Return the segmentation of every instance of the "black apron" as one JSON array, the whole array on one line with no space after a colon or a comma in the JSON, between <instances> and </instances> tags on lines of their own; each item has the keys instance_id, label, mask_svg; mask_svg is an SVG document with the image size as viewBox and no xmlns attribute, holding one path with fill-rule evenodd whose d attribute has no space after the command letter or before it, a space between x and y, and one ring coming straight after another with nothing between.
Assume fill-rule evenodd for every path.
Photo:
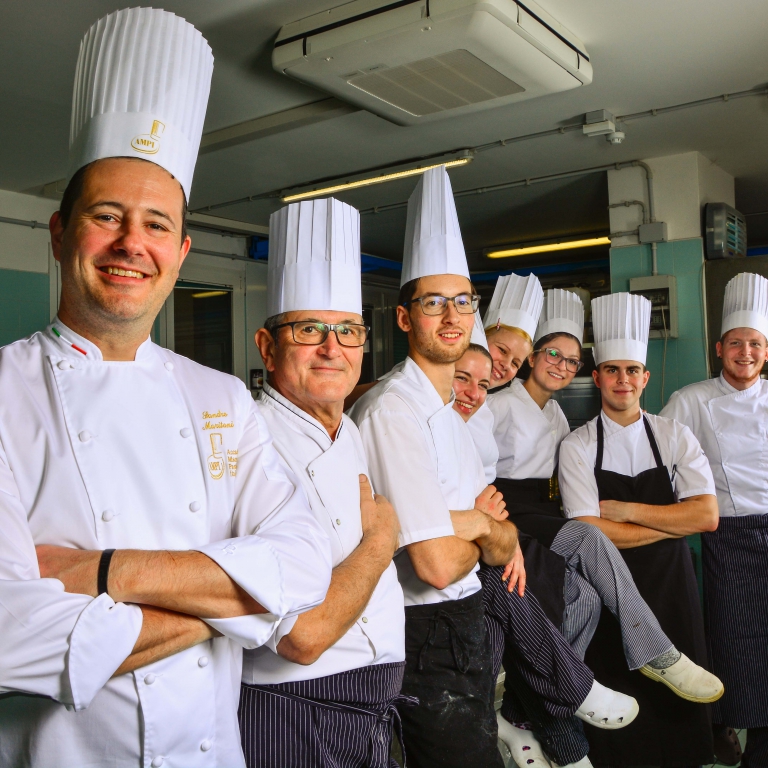
<instances>
[{"instance_id":1,"label":"black apron","mask_svg":"<svg viewBox=\"0 0 768 768\"><path fill-rule=\"evenodd\" d=\"M705 619L710 663L714 672L723 682L725 689L723 697L713 705L713 719L717 722L735 728L756 728L768 726L768 515L748 515L736 517L721 517L717 531L702 534L702 553Z\"/></svg>"},{"instance_id":2,"label":"black apron","mask_svg":"<svg viewBox=\"0 0 768 768\"><path fill-rule=\"evenodd\" d=\"M497 477L493 484L504 496L510 521L514 523L520 532L519 540L525 563L527 582L550 620L558 629L562 626L565 607L564 592L566 569L566 560L549 549L559 530L569 521L561 516L559 498L552 499L550 491L552 481L548 479L535 479L515 480Z\"/></svg>"},{"instance_id":3,"label":"black apron","mask_svg":"<svg viewBox=\"0 0 768 768\"><path fill-rule=\"evenodd\" d=\"M406 663L402 694L418 698L419 706L398 708L401 716L405 750L409 768L503 768L503 763L497 744L497 725L493 702L495 686L492 653L484 616L482 591L466 598L433 604L409 606L405 608L405 631Z\"/></svg>"},{"instance_id":4,"label":"black apron","mask_svg":"<svg viewBox=\"0 0 768 768\"><path fill-rule=\"evenodd\" d=\"M627 668L619 623L604 606L599 625L584 659L602 684L637 698L640 709L637 719L624 729L611 731L587 728L591 762L620 766L688 766L712 763L713 747L709 706L685 701L663 685ZM640 593L656 616L663 630L678 649L698 665L707 666L702 614L692 558L685 538L664 540L648 545L619 550L631 572ZM597 418L597 455L594 471L600 500L613 500L654 505L668 505L676 502L669 474L662 461L656 441L647 419L643 416L644 425L657 466L632 477L602 469L604 440L602 417Z\"/></svg>"}]
</instances>

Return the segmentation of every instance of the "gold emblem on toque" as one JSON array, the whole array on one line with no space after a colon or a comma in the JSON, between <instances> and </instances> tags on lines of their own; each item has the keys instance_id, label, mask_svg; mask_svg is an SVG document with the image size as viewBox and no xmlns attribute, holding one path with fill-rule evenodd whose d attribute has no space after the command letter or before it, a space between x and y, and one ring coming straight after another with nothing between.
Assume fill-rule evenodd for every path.
<instances>
[{"instance_id":1,"label":"gold emblem on toque","mask_svg":"<svg viewBox=\"0 0 768 768\"><path fill-rule=\"evenodd\" d=\"M132 139L131 146L135 151L147 154L156 154L160 148L160 140L165 128L165 124L158 120L154 120L152 126L150 133L138 135Z\"/></svg>"}]
</instances>

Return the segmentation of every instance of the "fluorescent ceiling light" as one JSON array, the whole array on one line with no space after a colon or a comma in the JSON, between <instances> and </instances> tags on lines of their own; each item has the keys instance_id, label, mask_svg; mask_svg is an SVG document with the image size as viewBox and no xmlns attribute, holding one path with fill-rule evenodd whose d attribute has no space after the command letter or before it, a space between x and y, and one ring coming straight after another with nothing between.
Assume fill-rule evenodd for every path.
<instances>
[{"instance_id":1,"label":"fluorescent ceiling light","mask_svg":"<svg viewBox=\"0 0 768 768\"><path fill-rule=\"evenodd\" d=\"M229 292L226 291L208 291L196 293L192 294L192 298L197 299L206 298L210 298L225 295Z\"/></svg>"},{"instance_id":2,"label":"fluorescent ceiling light","mask_svg":"<svg viewBox=\"0 0 768 768\"><path fill-rule=\"evenodd\" d=\"M501 258L528 255L532 254L603 245L610 245L611 241L608 236L579 240L537 245L526 247L493 251L486 254L488 258Z\"/></svg>"},{"instance_id":3,"label":"fluorescent ceiling light","mask_svg":"<svg viewBox=\"0 0 768 768\"><path fill-rule=\"evenodd\" d=\"M430 169L443 165L448 168L464 165L472 161L473 156L468 154L460 157L439 162L434 162L428 165L341 183L326 187L286 195L281 198L283 203L289 203L316 197L330 195L340 191L358 188L409 177L419 175Z\"/></svg>"}]
</instances>

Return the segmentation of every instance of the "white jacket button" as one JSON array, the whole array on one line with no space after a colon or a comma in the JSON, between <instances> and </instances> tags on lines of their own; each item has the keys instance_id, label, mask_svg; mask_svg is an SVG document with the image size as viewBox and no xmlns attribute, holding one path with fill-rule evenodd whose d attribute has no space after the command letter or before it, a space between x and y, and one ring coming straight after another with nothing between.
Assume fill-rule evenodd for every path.
<instances>
[{"instance_id":1,"label":"white jacket button","mask_svg":"<svg viewBox=\"0 0 768 768\"><path fill-rule=\"evenodd\" d=\"M111 521L114 517L114 512L110 509L108 509L103 512L101 517L104 522L107 522Z\"/></svg>"},{"instance_id":2,"label":"white jacket button","mask_svg":"<svg viewBox=\"0 0 768 768\"><path fill-rule=\"evenodd\" d=\"M59 370L66 370L72 367L70 363L65 360L63 360L58 363L58 366Z\"/></svg>"},{"instance_id":3,"label":"white jacket button","mask_svg":"<svg viewBox=\"0 0 768 768\"><path fill-rule=\"evenodd\" d=\"M164 761L164 757L162 756L157 756L152 760L151 764L152 768L159 768L163 765Z\"/></svg>"},{"instance_id":4,"label":"white jacket button","mask_svg":"<svg viewBox=\"0 0 768 768\"><path fill-rule=\"evenodd\" d=\"M144 678L144 683L147 685L151 685L155 682L156 678L156 676L152 673L148 673Z\"/></svg>"},{"instance_id":5,"label":"white jacket button","mask_svg":"<svg viewBox=\"0 0 768 768\"><path fill-rule=\"evenodd\" d=\"M164 363L164 368L165 366L166 370L171 371L175 368L174 367L173 363L169 362Z\"/></svg>"},{"instance_id":6,"label":"white jacket button","mask_svg":"<svg viewBox=\"0 0 768 768\"><path fill-rule=\"evenodd\" d=\"M342 519L336 519L336 523L339 527L340 526L342 521L340 520Z\"/></svg>"},{"instance_id":7,"label":"white jacket button","mask_svg":"<svg viewBox=\"0 0 768 768\"><path fill-rule=\"evenodd\" d=\"M189 508L192 513L196 512L200 510L201 506L200 502L196 501L194 501L189 504Z\"/></svg>"},{"instance_id":8,"label":"white jacket button","mask_svg":"<svg viewBox=\"0 0 768 768\"><path fill-rule=\"evenodd\" d=\"M201 656L198 660L198 666L202 668L206 667L207 666L209 662L209 658L206 656Z\"/></svg>"},{"instance_id":9,"label":"white jacket button","mask_svg":"<svg viewBox=\"0 0 768 768\"><path fill-rule=\"evenodd\" d=\"M180 430L180 434L183 438L187 438L191 436L192 435L192 431L190 428L186 427Z\"/></svg>"},{"instance_id":10,"label":"white jacket button","mask_svg":"<svg viewBox=\"0 0 768 768\"><path fill-rule=\"evenodd\" d=\"M206 752L210 750L212 746L212 745L211 741L206 739L201 742L200 747L201 751Z\"/></svg>"},{"instance_id":11,"label":"white jacket button","mask_svg":"<svg viewBox=\"0 0 768 768\"><path fill-rule=\"evenodd\" d=\"M92 436L90 432L86 430L84 430L80 432L78 436L80 441L84 443L89 441L90 440Z\"/></svg>"},{"instance_id":12,"label":"white jacket button","mask_svg":"<svg viewBox=\"0 0 768 768\"><path fill-rule=\"evenodd\" d=\"M368 623L368 618L364 616L363 618L362 616L362 622L364 623Z\"/></svg>"}]
</instances>

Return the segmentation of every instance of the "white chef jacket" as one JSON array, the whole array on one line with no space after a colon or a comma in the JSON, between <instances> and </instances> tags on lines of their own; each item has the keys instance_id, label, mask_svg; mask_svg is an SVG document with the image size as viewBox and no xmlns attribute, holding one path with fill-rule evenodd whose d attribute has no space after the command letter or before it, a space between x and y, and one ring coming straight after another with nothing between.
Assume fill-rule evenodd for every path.
<instances>
[{"instance_id":1,"label":"white chef jacket","mask_svg":"<svg viewBox=\"0 0 768 768\"><path fill-rule=\"evenodd\" d=\"M295 479L279 459L252 398L239 380L199 365L147 341L140 346L133 362L104 362L98 347L55 322L63 337L58 339L50 329L0 349L0 692L18 691L39 696L12 696L0 700L0 765L50 768L91 766L188 768L243 765L237 718L243 647L254 647L267 641L281 620L322 602L330 579L330 546ZM199 550L210 557L267 610L268 614L207 621L225 635L113 679L113 673L130 653L142 626L141 610L136 605L116 604L106 593L96 598L65 592L57 579L40 579L34 545L45 543L91 550L114 548Z\"/></svg>"},{"instance_id":2,"label":"white chef jacket","mask_svg":"<svg viewBox=\"0 0 768 768\"><path fill-rule=\"evenodd\" d=\"M335 568L356 549L362 540L359 474L368 475L368 467L357 427L349 417L343 416L335 441L331 439L325 427L266 383L258 404L278 452L300 480L316 517L331 542L332 563ZM282 622L266 646L244 652L243 683L268 684L314 679L376 664L404 661L404 603L395 565L390 561L361 615L344 636L310 665L295 664L276 654L277 643L293 628L295 617Z\"/></svg>"},{"instance_id":3,"label":"white chef jacket","mask_svg":"<svg viewBox=\"0 0 768 768\"><path fill-rule=\"evenodd\" d=\"M486 403L494 415L494 435L499 451L497 473L499 477L517 480L535 478L551 478L557 465L560 444L570 433L568 422L558 403L551 398L543 409L535 402L523 385L522 381L514 379L509 387L489 396Z\"/></svg>"},{"instance_id":4,"label":"white chef jacket","mask_svg":"<svg viewBox=\"0 0 768 768\"><path fill-rule=\"evenodd\" d=\"M670 475L676 500L698 495L715 494L715 488L709 464L697 440L687 427L671 419L645 413L655 437L662 460ZM598 491L594 473L597 449L597 417L565 437L560 447L559 470L559 484L565 515L570 518L585 516L600 516ZM646 470L655 468L656 464L642 418L624 428L602 412L604 435L603 469L633 477Z\"/></svg>"},{"instance_id":5,"label":"white chef jacket","mask_svg":"<svg viewBox=\"0 0 768 768\"><path fill-rule=\"evenodd\" d=\"M482 463L487 484L492 484L497 475L497 464L499 457L499 450L494 435L494 415L486 401L469 419L466 424Z\"/></svg>"},{"instance_id":6,"label":"white chef jacket","mask_svg":"<svg viewBox=\"0 0 768 768\"><path fill-rule=\"evenodd\" d=\"M478 494L487 486L481 462L465 423L453 407L453 392L450 402L445 404L428 378L409 356L401 371L391 375L363 395L350 410L350 415L359 428L375 488L393 503L401 525L400 546L455 534L449 511L473 509ZM438 590L417 578L406 549L396 554L395 562L406 605L430 604L469 597L481 588L476 569L443 590Z\"/></svg>"},{"instance_id":7,"label":"white chef jacket","mask_svg":"<svg viewBox=\"0 0 768 768\"><path fill-rule=\"evenodd\" d=\"M720 514L725 517L768 513L768 381L759 379L747 390L736 390L721 376L693 384L674 393L661 413L666 417L675 419L688 427L700 442L707 457L714 477Z\"/></svg>"}]
</instances>

